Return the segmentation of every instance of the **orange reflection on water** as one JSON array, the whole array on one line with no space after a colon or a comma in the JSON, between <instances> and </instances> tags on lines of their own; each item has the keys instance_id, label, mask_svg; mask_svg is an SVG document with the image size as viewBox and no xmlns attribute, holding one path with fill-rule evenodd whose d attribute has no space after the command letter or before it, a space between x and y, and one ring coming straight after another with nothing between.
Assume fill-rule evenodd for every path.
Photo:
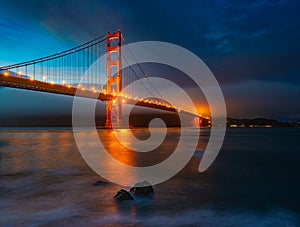
<instances>
[{"instance_id":1,"label":"orange reflection on water","mask_svg":"<svg viewBox=\"0 0 300 227\"><path fill-rule=\"evenodd\" d=\"M63 169L68 165L82 166L81 157L75 145L73 135L71 131L55 131L51 132L47 131L34 131L28 132L22 131L18 131L11 134L13 137L7 138L6 141L9 141L9 150L6 150L5 147L2 148L4 152L2 152L3 158L3 162L10 172L27 172L38 168L40 171L47 170ZM10 135L9 133L4 136Z\"/></svg>"},{"instance_id":2,"label":"orange reflection on water","mask_svg":"<svg viewBox=\"0 0 300 227\"><path fill-rule=\"evenodd\" d=\"M101 133L102 131L99 134L100 138L103 143L104 147L105 147L107 152L114 158L120 162L130 166L134 166L136 162L135 161L135 156L136 154L125 147L120 143L116 137L114 132L112 131ZM124 129L120 132L125 134L128 133L132 133L128 130Z\"/></svg>"},{"instance_id":3,"label":"orange reflection on water","mask_svg":"<svg viewBox=\"0 0 300 227\"><path fill-rule=\"evenodd\" d=\"M152 151L146 152L133 151L124 146L125 143L129 147L132 142L130 138L132 134L139 140L144 140L148 138L150 134L148 129L132 129L134 130L126 129L118 129L120 133L122 133L123 144L119 142L114 132L109 130L109 132L101 130L98 133L101 140L106 150L112 157L120 162L130 166L135 166L140 167L151 166L159 163L169 157L175 149L177 145L176 140L171 143L168 140L171 134L168 132L173 130L169 128L167 133L166 138L162 144Z\"/></svg>"}]
</instances>

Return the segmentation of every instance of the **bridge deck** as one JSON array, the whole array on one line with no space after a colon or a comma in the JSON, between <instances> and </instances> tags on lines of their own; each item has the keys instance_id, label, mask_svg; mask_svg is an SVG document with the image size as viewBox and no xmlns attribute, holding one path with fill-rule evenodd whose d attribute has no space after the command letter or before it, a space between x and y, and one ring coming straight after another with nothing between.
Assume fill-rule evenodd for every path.
<instances>
[{"instance_id":1,"label":"bridge deck","mask_svg":"<svg viewBox=\"0 0 300 227\"><path fill-rule=\"evenodd\" d=\"M6 76L2 74L0 74L0 86L30 90L51 93L71 96L75 96L76 92L78 93L77 95L81 97L89 98L98 99L102 101L114 99L112 95L107 95L102 93L96 94L99 96L97 97L94 92L86 90L87 91L78 90L77 92L77 88L71 87L64 85L53 84L45 82L34 80L30 80L30 79L13 76Z\"/></svg>"},{"instance_id":2,"label":"bridge deck","mask_svg":"<svg viewBox=\"0 0 300 227\"><path fill-rule=\"evenodd\" d=\"M81 90L74 87L69 87L65 85L52 84L50 83L34 80L32 80L15 76L7 76L3 74L0 74L0 86L36 91L51 93L56 94L72 96L76 96L86 98L95 99L103 101L107 101L117 99L125 99L125 104L129 104L146 107L174 112L178 111L174 108L156 104L154 103L146 103L142 101L136 101L132 99L119 98L112 95L101 93L96 92L88 90ZM195 115L188 112L185 113L195 116Z\"/></svg>"}]
</instances>

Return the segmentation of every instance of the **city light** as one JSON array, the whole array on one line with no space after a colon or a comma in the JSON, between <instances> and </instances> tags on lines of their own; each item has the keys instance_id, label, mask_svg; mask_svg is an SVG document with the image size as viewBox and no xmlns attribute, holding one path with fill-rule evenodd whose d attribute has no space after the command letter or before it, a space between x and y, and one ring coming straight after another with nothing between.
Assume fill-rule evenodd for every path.
<instances>
[{"instance_id":1,"label":"city light","mask_svg":"<svg viewBox=\"0 0 300 227\"><path fill-rule=\"evenodd\" d=\"M64 81L63 79L62 84L65 85L66 83L65 79Z\"/></svg>"}]
</instances>

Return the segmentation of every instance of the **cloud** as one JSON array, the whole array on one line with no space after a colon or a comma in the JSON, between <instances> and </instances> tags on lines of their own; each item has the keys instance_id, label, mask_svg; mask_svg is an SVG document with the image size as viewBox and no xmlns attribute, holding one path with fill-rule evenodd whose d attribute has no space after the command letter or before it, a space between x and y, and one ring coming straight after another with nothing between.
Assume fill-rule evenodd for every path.
<instances>
[{"instance_id":1,"label":"cloud","mask_svg":"<svg viewBox=\"0 0 300 227\"><path fill-rule=\"evenodd\" d=\"M282 55L262 55L258 56L254 55L242 55L228 56L222 59L218 59L218 64L216 64L213 71L222 84L229 83L233 83L237 82L250 80L271 81L276 81L289 84L300 84L299 76L300 70L298 60L300 55L295 55L286 53L282 53Z\"/></svg>"},{"instance_id":2,"label":"cloud","mask_svg":"<svg viewBox=\"0 0 300 227\"><path fill-rule=\"evenodd\" d=\"M239 87L232 84L229 84L222 87L224 92L225 100L227 100L227 106L228 116L250 118L254 116L261 117L277 118L300 119L300 106L296 104L300 101L300 91L298 85L287 85L283 83L275 82L264 82L251 80L246 82L242 82ZM234 99L234 102L230 101Z\"/></svg>"},{"instance_id":3,"label":"cloud","mask_svg":"<svg viewBox=\"0 0 300 227\"><path fill-rule=\"evenodd\" d=\"M27 27L19 23L17 23L14 21L10 20L0 17L0 26L1 30L0 35L0 41L8 44L12 44L16 42L20 41L21 35L22 34L25 32L30 32L30 29Z\"/></svg>"},{"instance_id":4,"label":"cloud","mask_svg":"<svg viewBox=\"0 0 300 227\"><path fill-rule=\"evenodd\" d=\"M242 92L243 88L247 89L249 81L261 82L261 85L279 83L281 87L287 86L282 91L289 93L288 89L293 83L296 87L300 85L300 67L299 63L300 51L300 29L299 12L300 2L295 0L288 0L269 1L265 0L245 1L216 0L210 1L154 1L123 1L119 0L103 1L89 0L85 1L73 0L54 0L50 1L30 0L25 1L21 0L9 1L1 0L0 19L1 31L0 40L1 58L12 60L33 57L34 53L39 55L50 54L80 44L109 31L113 32L121 28L128 42L151 40L158 40L177 44L190 50L204 60L218 79L222 86L234 86ZM231 103L239 99L230 95ZM15 48L8 48L10 44L16 44ZM32 42L20 43L30 38ZM286 96L281 96L286 98L287 104L290 99ZM257 89L264 89L259 84ZM292 98L298 96L291 93ZM247 93L251 99L251 92Z\"/></svg>"}]
</instances>

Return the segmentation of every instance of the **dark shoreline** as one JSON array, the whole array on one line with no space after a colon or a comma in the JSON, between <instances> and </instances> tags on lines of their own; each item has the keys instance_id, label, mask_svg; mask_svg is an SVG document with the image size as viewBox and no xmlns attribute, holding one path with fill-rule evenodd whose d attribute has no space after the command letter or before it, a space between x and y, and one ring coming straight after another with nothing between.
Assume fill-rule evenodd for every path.
<instances>
[{"instance_id":1,"label":"dark shoreline","mask_svg":"<svg viewBox=\"0 0 300 227\"><path fill-rule=\"evenodd\" d=\"M259 118L248 119L244 119L232 118L228 117L227 120L227 127L234 128L264 128L283 127L300 127L300 121L279 121L275 119Z\"/></svg>"},{"instance_id":2,"label":"dark shoreline","mask_svg":"<svg viewBox=\"0 0 300 227\"><path fill-rule=\"evenodd\" d=\"M28 128L35 127L50 127L67 128L72 127L72 117L69 115L63 115L59 116L28 116L20 117L4 118L0 119L0 127L9 127L13 128L28 127ZM282 127L287 128L296 127L300 127L300 120L286 121L279 121L275 119L262 118L244 119L234 118L228 117L227 120L227 124L226 124L228 128L275 128ZM178 120L177 116L173 116L163 115L160 116L156 115L151 116L149 115L139 115L141 116L134 115L131 119L131 123L134 128L147 128L150 121L154 118L161 117L166 123L168 127L180 127L180 123ZM98 130L104 128L104 117L96 117L95 122ZM210 126L207 124L200 127L206 128Z\"/></svg>"}]
</instances>

